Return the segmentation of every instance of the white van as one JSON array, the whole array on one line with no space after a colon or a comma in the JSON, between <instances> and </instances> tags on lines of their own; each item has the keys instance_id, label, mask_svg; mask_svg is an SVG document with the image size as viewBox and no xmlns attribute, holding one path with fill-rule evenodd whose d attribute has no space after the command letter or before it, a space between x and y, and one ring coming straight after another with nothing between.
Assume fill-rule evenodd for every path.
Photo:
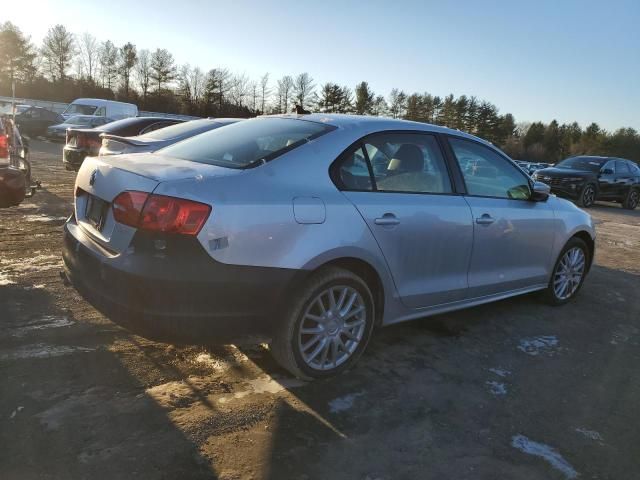
<instances>
[{"instance_id":1,"label":"white van","mask_svg":"<svg viewBox=\"0 0 640 480\"><path fill-rule=\"evenodd\" d=\"M115 120L131 117L135 117L139 114L137 106L133 104L101 99L85 98L79 98L70 103L62 114L65 119L75 115L88 115L103 116Z\"/></svg>"}]
</instances>

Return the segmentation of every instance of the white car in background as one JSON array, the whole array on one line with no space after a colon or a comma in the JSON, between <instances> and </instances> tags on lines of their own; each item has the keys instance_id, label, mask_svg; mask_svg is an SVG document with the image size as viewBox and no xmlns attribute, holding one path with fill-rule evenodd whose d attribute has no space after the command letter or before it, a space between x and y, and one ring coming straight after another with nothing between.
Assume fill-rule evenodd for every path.
<instances>
[{"instance_id":1,"label":"white car in background","mask_svg":"<svg viewBox=\"0 0 640 480\"><path fill-rule=\"evenodd\" d=\"M138 107L133 104L109 100L88 98L79 98L70 103L62 114L65 119L77 115L87 115L107 117L111 119L115 120L138 116Z\"/></svg>"}]
</instances>

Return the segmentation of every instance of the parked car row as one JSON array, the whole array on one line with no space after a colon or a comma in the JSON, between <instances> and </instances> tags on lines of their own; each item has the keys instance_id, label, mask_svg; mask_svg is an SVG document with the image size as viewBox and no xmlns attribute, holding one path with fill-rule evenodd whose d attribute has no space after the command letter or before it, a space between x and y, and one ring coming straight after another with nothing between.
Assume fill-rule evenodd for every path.
<instances>
[{"instance_id":1,"label":"parked car row","mask_svg":"<svg viewBox=\"0 0 640 480\"><path fill-rule=\"evenodd\" d=\"M581 287L593 260L595 233L590 215L550 192L549 186L535 181L491 143L453 129L384 118L326 114L264 116L242 122L211 120L182 123L149 133L104 131L120 122L89 130L69 129L64 161L80 166L75 183L74 213L64 226L63 254L65 277L89 301L115 321L148 336L174 341L213 342L266 339L277 362L301 378L321 378L339 373L353 364L364 351L375 327L451 311L540 290L552 305L561 305L573 299ZM131 153L159 148L154 153Z\"/></svg>"},{"instance_id":2,"label":"parked car row","mask_svg":"<svg viewBox=\"0 0 640 480\"><path fill-rule=\"evenodd\" d=\"M532 175L538 170L543 168L547 168L551 166L549 163L533 162L519 160L515 160L516 164L522 168L527 174Z\"/></svg>"}]
</instances>

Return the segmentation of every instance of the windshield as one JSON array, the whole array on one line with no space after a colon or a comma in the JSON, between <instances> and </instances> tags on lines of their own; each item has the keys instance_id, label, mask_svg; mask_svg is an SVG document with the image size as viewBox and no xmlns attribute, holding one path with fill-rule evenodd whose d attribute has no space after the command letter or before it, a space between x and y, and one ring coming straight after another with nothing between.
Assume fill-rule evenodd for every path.
<instances>
[{"instance_id":1,"label":"windshield","mask_svg":"<svg viewBox=\"0 0 640 480\"><path fill-rule=\"evenodd\" d=\"M214 129L222 125L212 120L207 119L195 120L176 124L147 133L141 136L141 138L155 140L170 140L190 134L196 135L195 134Z\"/></svg>"},{"instance_id":2,"label":"windshield","mask_svg":"<svg viewBox=\"0 0 640 480\"><path fill-rule=\"evenodd\" d=\"M245 168L256 164L262 161L268 161L336 128L320 123L283 118L264 118L240 122L230 125L222 129L216 129L188 139L158 151L160 154L202 163L233 168Z\"/></svg>"},{"instance_id":3,"label":"windshield","mask_svg":"<svg viewBox=\"0 0 640 480\"><path fill-rule=\"evenodd\" d=\"M67 108L62 114L69 115L77 114L88 115L92 115L98 107L90 105L74 104L70 104Z\"/></svg>"},{"instance_id":4,"label":"windshield","mask_svg":"<svg viewBox=\"0 0 640 480\"><path fill-rule=\"evenodd\" d=\"M562 161L556 165L557 168L570 169L581 170L595 172L599 172L602 167L607 160L608 159L602 159L591 157L572 157L574 158L569 158Z\"/></svg>"}]
</instances>

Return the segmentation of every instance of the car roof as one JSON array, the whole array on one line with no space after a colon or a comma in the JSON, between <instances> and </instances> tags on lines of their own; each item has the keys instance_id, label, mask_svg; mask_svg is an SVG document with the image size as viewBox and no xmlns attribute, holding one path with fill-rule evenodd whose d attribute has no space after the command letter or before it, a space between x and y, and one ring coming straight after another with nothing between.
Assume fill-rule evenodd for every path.
<instances>
[{"instance_id":1,"label":"car roof","mask_svg":"<svg viewBox=\"0 0 640 480\"><path fill-rule=\"evenodd\" d=\"M466 138L480 142L488 145L493 146L491 143L483 139L464 132L446 127L420 122L385 117L345 114L326 113L296 114L290 114L270 115L258 117L259 118L288 118L322 123L345 129L360 128L365 134L379 131L390 130L412 130L448 134Z\"/></svg>"}]
</instances>

